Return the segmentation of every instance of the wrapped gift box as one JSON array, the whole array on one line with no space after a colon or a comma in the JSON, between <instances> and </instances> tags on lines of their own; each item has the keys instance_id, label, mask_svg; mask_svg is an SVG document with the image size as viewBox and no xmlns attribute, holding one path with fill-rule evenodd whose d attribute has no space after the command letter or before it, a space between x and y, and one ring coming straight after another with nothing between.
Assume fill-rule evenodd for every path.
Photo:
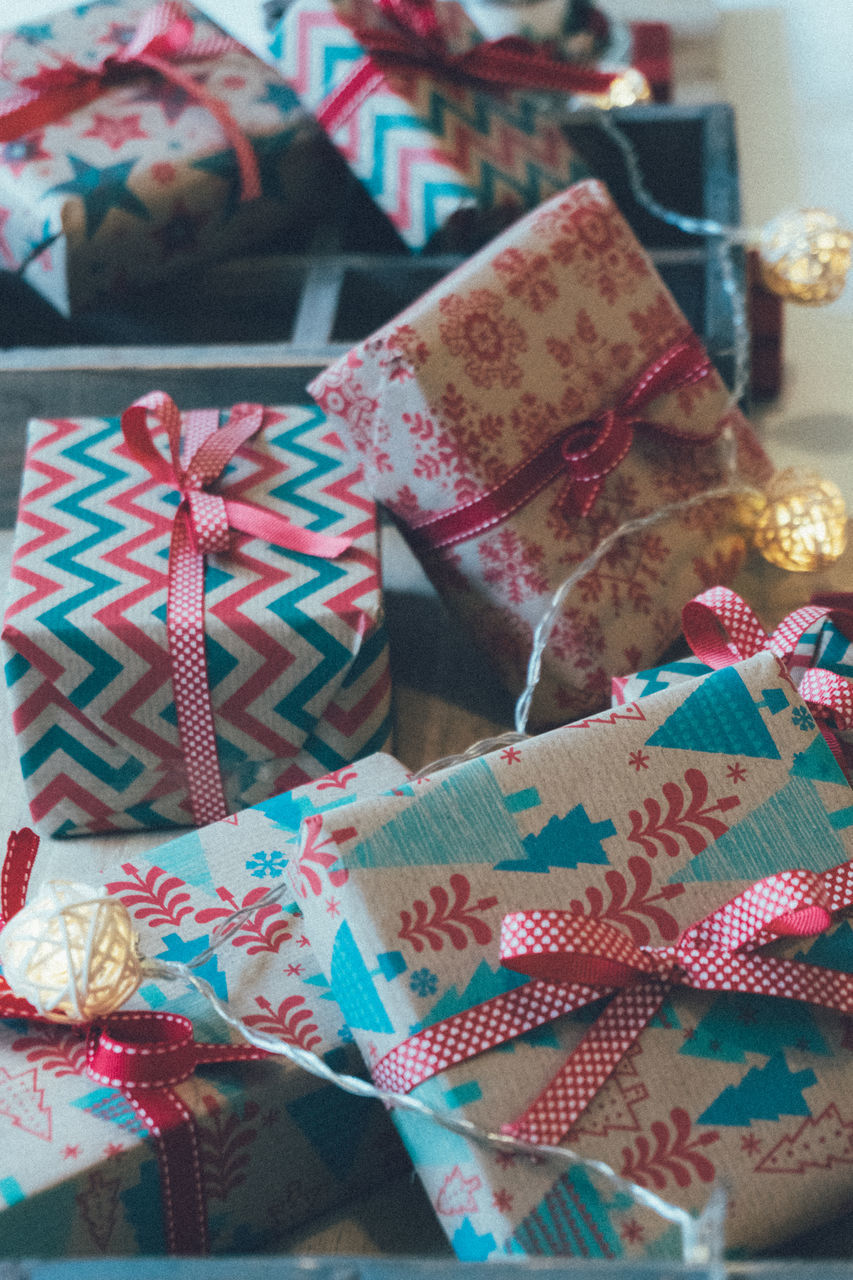
<instances>
[{"instance_id":1,"label":"wrapped gift box","mask_svg":"<svg viewBox=\"0 0 853 1280\"><path fill-rule=\"evenodd\" d=\"M654 268L599 181L581 182L524 218L309 384L309 389L365 464L368 485L400 522L439 592L496 664L512 692L522 689L534 631L559 583L622 523L727 482L726 446L719 434L730 423L739 440L741 470L756 482L770 467L739 411L728 411L728 395ZM693 506L618 541L567 597L550 636L533 710L539 724L557 724L607 703L611 677L659 658L679 632L680 608L697 590L735 575L745 550L731 498ZM707 372L638 406L631 397L656 368L672 369L678 362ZM583 480L586 470L604 477L601 482Z\"/></svg>"},{"instance_id":2,"label":"wrapped gift box","mask_svg":"<svg viewBox=\"0 0 853 1280\"><path fill-rule=\"evenodd\" d=\"M162 1209L161 1176L153 1143L123 1093L86 1075L85 1032L64 1026L17 1023L0 1023L0 1254L4 1257L89 1255L164 1254L168 1244ZM282 1060L204 1066L175 1090L191 1112L197 1136L211 1251L246 1253L274 1248L285 1234L403 1174L406 1157L382 1106L351 1097ZM209 945L214 928L235 908L253 903L281 878L283 865L294 855L299 820L310 813L341 809L341 831L346 831L345 808L360 792L403 782L406 772L388 757L378 757L276 798L123 863L109 862L93 846L74 866L74 876L105 887L127 905L146 956L189 961ZM199 972L247 1023L316 1052L338 1069L362 1073L358 1055L305 938L299 909L285 897L250 914ZM145 983L132 1005L184 1015L192 1020L197 1041L226 1041L225 1027L198 993L180 983ZM36 857L31 891L66 868L68 860ZM173 1165L170 1172L178 1183L187 1170Z\"/></svg>"},{"instance_id":3,"label":"wrapped gift box","mask_svg":"<svg viewBox=\"0 0 853 1280\"><path fill-rule=\"evenodd\" d=\"M398 59L365 87L373 65L368 50L393 27L370 0L296 0L287 6L273 36L271 49L276 65L306 108L314 112L353 170L410 248L436 247L439 232L442 248L467 247L473 236L470 213L477 209L485 234L492 234L523 211L561 190L588 172L554 119L553 99L527 91L500 92L420 68L408 68ZM473 22L454 1L440 0L435 9L447 54L455 58L483 39ZM356 75L362 78L351 94L345 87Z\"/></svg>"},{"instance_id":4,"label":"wrapped gift box","mask_svg":"<svg viewBox=\"0 0 853 1280\"><path fill-rule=\"evenodd\" d=\"M180 747L166 619L169 549L179 493L134 460L116 419L72 418L31 421L3 638L7 677L25 783L33 817L51 835L192 824L187 767ZM227 811L234 812L376 750L389 739L390 676L381 601L375 508L361 486L356 469L321 414L313 408L265 409L263 429L240 447L217 486L220 495L255 503L310 530L354 537L351 548L334 561L286 549L232 530L228 551L208 555L204 579L205 645L218 760Z\"/></svg>"},{"instance_id":5,"label":"wrapped gift box","mask_svg":"<svg viewBox=\"0 0 853 1280\"><path fill-rule=\"evenodd\" d=\"M67 10L4 35L0 109L0 198L3 209L0 266L19 273L65 316L158 281L171 281L176 272L268 243L318 210L324 164L332 153L326 139L276 73L235 41L228 41L221 30L190 5L182 9L192 20L192 42L209 50L205 57L171 59L178 76L192 76L206 93L224 106L256 155L261 194L244 200L235 149L212 112L165 75L139 66L108 74L92 99L66 111L51 106L49 97L29 108L35 114L4 117L37 74L48 75L72 63L88 70L125 49L156 7L141 0L103 1Z\"/></svg>"},{"instance_id":6,"label":"wrapped gift box","mask_svg":"<svg viewBox=\"0 0 853 1280\"><path fill-rule=\"evenodd\" d=\"M601 1011L587 1002L614 990L605 984L577 988L568 969L546 972L501 967L501 923L510 912L559 909L609 931L608 956L673 945L678 936L760 880L789 868L843 875L853 847L852 795L815 723L772 653L467 762L351 806L346 817L354 831L334 868L339 917L324 910L325 882L301 899L311 943L377 1083L399 1089L412 1084L414 1098L492 1132L517 1119L561 1068ZM848 1019L819 1007L773 996L692 989L662 980L654 989L657 1011L635 1040L626 1034L610 1076L569 1128L564 1144L694 1215L701 1211L716 1180L731 1191L726 1240L735 1251L767 1248L846 1209L850 1199ZM538 1160L468 1142L424 1117L397 1110L394 1115L441 1222L459 1257L475 1260L513 1254L662 1255L678 1249L678 1230L584 1165ZM775 942L772 951L853 972L853 933L845 920L820 935ZM615 995L612 1018L648 983ZM322 817L304 833L305 848L325 832ZM496 1046L466 1061L466 1042ZM447 1020L473 1009L463 1028ZM565 1084L570 1097L580 1078L570 1073Z\"/></svg>"}]
</instances>

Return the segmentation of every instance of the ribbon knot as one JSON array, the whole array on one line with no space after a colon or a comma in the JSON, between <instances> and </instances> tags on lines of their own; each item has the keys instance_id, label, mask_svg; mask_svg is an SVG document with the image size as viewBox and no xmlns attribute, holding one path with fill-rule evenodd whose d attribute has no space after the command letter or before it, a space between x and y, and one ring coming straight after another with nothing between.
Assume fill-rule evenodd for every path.
<instances>
[{"instance_id":1,"label":"ribbon knot","mask_svg":"<svg viewBox=\"0 0 853 1280\"><path fill-rule=\"evenodd\" d=\"M220 428L217 410L191 411L182 417L175 403L163 392L154 392L135 402L122 416L122 429L129 452L158 481L181 494L174 516L168 566L167 631L178 726L194 822L200 826L223 818L228 812L219 765L214 719L207 673L204 612L204 556L228 551L233 529L292 551L334 560L352 545L352 537L327 535L295 526L284 516L254 504L208 491L240 446L263 427L268 411L258 404L235 404L226 425ZM156 425L166 430L169 454L164 456L155 443Z\"/></svg>"}]
</instances>

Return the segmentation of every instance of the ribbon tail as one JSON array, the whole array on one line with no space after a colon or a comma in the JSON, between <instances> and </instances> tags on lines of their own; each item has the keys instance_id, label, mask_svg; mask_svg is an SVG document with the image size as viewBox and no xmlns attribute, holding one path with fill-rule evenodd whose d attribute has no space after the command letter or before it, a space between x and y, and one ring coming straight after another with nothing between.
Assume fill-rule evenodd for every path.
<instances>
[{"instance_id":1,"label":"ribbon tail","mask_svg":"<svg viewBox=\"0 0 853 1280\"><path fill-rule=\"evenodd\" d=\"M0 143L13 142L33 131L44 127L83 107L99 96L102 90L96 75L86 76L81 75L80 81L74 84L59 86L43 91L25 89L11 99L6 107L0 108Z\"/></svg>"},{"instance_id":2,"label":"ribbon tail","mask_svg":"<svg viewBox=\"0 0 853 1280\"><path fill-rule=\"evenodd\" d=\"M364 100L380 87L385 77L385 71L368 56L358 62L339 85L330 93L316 112L316 120L326 132L333 133L339 127L346 124Z\"/></svg>"},{"instance_id":3,"label":"ribbon tail","mask_svg":"<svg viewBox=\"0 0 853 1280\"><path fill-rule=\"evenodd\" d=\"M26 827L9 833L5 857L0 878L0 927L25 906L26 897L30 878L41 838L32 830Z\"/></svg>"},{"instance_id":4,"label":"ribbon tail","mask_svg":"<svg viewBox=\"0 0 853 1280\"><path fill-rule=\"evenodd\" d=\"M225 498L225 507L229 525L251 536L260 538L283 549L324 559L336 559L352 546L355 538L348 536L333 536L306 529L293 523L286 518L254 504Z\"/></svg>"},{"instance_id":5,"label":"ribbon tail","mask_svg":"<svg viewBox=\"0 0 853 1280\"><path fill-rule=\"evenodd\" d=\"M572 1128L639 1036L650 1019L658 1012L669 990L669 984L654 977L636 983L618 992L570 1055L560 1070L523 1114L515 1120L500 1127L502 1133L537 1145L557 1145Z\"/></svg>"},{"instance_id":6,"label":"ribbon tail","mask_svg":"<svg viewBox=\"0 0 853 1280\"><path fill-rule=\"evenodd\" d=\"M207 1215L195 1119L178 1095L170 1088L138 1090L125 1087L121 1092L139 1116L155 1143L160 1174L167 1250L172 1255L205 1255L208 1251Z\"/></svg>"},{"instance_id":7,"label":"ribbon tail","mask_svg":"<svg viewBox=\"0 0 853 1280\"><path fill-rule=\"evenodd\" d=\"M558 505L564 517L582 518L587 516L593 508L604 484L604 476L599 476L587 478L574 476L568 482L558 500Z\"/></svg>"}]
</instances>

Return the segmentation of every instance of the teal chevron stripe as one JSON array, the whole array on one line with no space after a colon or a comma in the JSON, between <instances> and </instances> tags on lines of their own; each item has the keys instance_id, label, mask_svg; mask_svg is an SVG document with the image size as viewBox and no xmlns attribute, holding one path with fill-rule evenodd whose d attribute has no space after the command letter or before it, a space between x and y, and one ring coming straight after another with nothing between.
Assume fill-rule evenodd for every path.
<instances>
[{"instance_id":1,"label":"teal chevron stripe","mask_svg":"<svg viewBox=\"0 0 853 1280\"><path fill-rule=\"evenodd\" d=\"M325 98L338 84L344 78L339 73L339 68L343 67L344 76L356 64L364 58L365 54L363 49L355 44L351 46L328 46L323 49L322 72L322 97Z\"/></svg>"},{"instance_id":2,"label":"teal chevron stripe","mask_svg":"<svg viewBox=\"0 0 853 1280\"><path fill-rule=\"evenodd\" d=\"M99 493L125 478L126 472L91 454L90 449L118 431L118 420L110 419L103 430L65 448L62 452L78 473L86 474L86 468L100 473L101 477L56 503L56 509L68 515L84 529L91 528L91 533L84 535L72 546L48 556L47 562L71 577L78 577L90 584L70 599L65 598L39 616L39 620L49 631L56 635L91 668L89 675L66 696L78 707L84 707L101 693L121 670L121 663L69 620L69 615L115 586L118 580L78 560L91 548L120 532L123 525L105 515L95 498Z\"/></svg>"},{"instance_id":3,"label":"teal chevron stripe","mask_svg":"<svg viewBox=\"0 0 853 1280\"><path fill-rule=\"evenodd\" d=\"M49 758L56 751L62 751L101 782L106 783L118 791L122 790L135 780L143 770L142 763L130 756L119 768L111 768L107 763L59 726L55 725L47 729L30 749L21 755L21 765L24 778L32 776Z\"/></svg>"},{"instance_id":4,"label":"teal chevron stripe","mask_svg":"<svg viewBox=\"0 0 853 1280\"><path fill-rule=\"evenodd\" d=\"M323 591L346 575L345 569L331 562L290 552L289 556L314 572L314 578L299 589L295 588L286 595L269 604L270 612L276 614L286 626L291 627L321 655L321 660L274 708L275 713L283 716L307 733L313 726L314 716L308 708L314 696L340 672L348 666L351 656L347 648L306 612L300 608L300 603L319 591Z\"/></svg>"},{"instance_id":5,"label":"teal chevron stripe","mask_svg":"<svg viewBox=\"0 0 853 1280\"><path fill-rule=\"evenodd\" d=\"M309 470L292 477L271 491L273 497L288 502L315 517L309 528L323 530L344 518L339 512L308 497L302 491L305 486L319 485L321 481L341 469L341 460L328 453L319 453L302 441L302 437L326 422L325 416L318 408L307 421L300 423L272 438L272 444L313 464Z\"/></svg>"},{"instance_id":6,"label":"teal chevron stripe","mask_svg":"<svg viewBox=\"0 0 853 1280\"><path fill-rule=\"evenodd\" d=\"M30 665L29 661L19 654L13 654L5 665L4 671L7 687L11 687L30 670Z\"/></svg>"}]
</instances>

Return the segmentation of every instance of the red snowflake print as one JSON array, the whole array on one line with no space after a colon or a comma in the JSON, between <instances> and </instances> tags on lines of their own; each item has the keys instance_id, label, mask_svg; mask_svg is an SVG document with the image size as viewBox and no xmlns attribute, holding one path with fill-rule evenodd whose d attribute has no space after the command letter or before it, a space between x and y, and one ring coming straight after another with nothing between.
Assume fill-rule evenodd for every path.
<instances>
[{"instance_id":1,"label":"red snowflake print","mask_svg":"<svg viewBox=\"0 0 853 1280\"><path fill-rule=\"evenodd\" d=\"M111 1158L123 1152L124 1148L123 1144L119 1142L110 1142L104 1149L104 1154L107 1158Z\"/></svg>"},{"instance_id":2,"label":"red snowflake print","mask_svg":"<svg viewBox=\"0 0 853 1280\"><path fill-rule=\"evenodd\" d=\"M500 753L500 758L509 764L517 762L521 760L521 753L517 747L509 746Z\"/></svg>"},{"instance_id":3,"label":"red snowflake print","mask_svg":"<svg viewBox=\"0 0 853 1280\"><path fill-rule=\"evenodd\" d=\"M548 588L548 580L544 572L544 554L540 546L526 540L511 528L501 528L490 541L483 541L478 548L480 559L484 566L483 575L484 580L494 586L513 604L518 604L525 599L543 594Z\"/></svg>"},{"instance_id":4,"label":"red snowflake print","mask_svg":"<svg viewBox=\"0 0 853 1280\"><path fill-rule=\"evenodd\" d=\"M289 976L298 977L302 975L304 967L299 963L291 963L287 965L286 974Z\"/></svg>"},{"instance_id":5,"label":"red snowflake print","mask_svg":"<svg viewBox=\"0 0 853 1280\"><path fill-rule=\"evenodd\" d=\"M80 1145L67 1145L63 1150L63 1159L72 1159L80 1157Z\"/></svg>"},{"instance_id":6,"label":"red snowflake print","mask_svg":"<svg viewBox=\"0 0 853 1280\"><path fill-rule=\"evenodd\" d=\"M629 1243L638 1243L643 1240L645 1232L643 1227L635 1218L631 1218L622 1225L620 1232L621 1237Z\"/></svg>"},{"instance_id":7,"label":"red snowflake print","mask_svg":"<svg viewBox=\"0 0 853 1280\"><path fill-rule=\"evenodd\" d=\"M492 264L495 270L503 277L507 292L513 297L524 303L534 312L541 313L558 298L559 292L550 260L546 254L526 252L517 248L508 248L495 257Z\"/></svg>"},{"instance_id":8,"label":"red snowflake print","mask_svg":"<svg viewBox=\"0 0 853 1280\"><path fill-rule=\"evenodd\" d=\"M340 900L333 898L328 898L326 901L326 912L334 917L338 916L340 913Z\"/></svg>"},{"instance_id":9,"label":"red snowflake print","mask_svg":"<svg viewBox=\"0 0 853 1280\"><path fill-rule=\"evenodd\" d=\"M638 345L645 355L651 357L672 345L684 333L684 322L674 309L664 292L658 292L653 302L644 309L630 312L629 317L631 324L638 336Z\"/></svg>"},{"instance_id":10,"label":"red snowflake print","mask_svg":"<svg viewBox=\"0 0 853 1280\"><path fill-rule=\"evenodd\" d=\"M745 781L747 774L745 766L737 762L727 767L727 777L734 782L740 782Z\"/></svg>"},{"instance_id":11,"label":"red snowflake print","mask_svg":"<svg viewBox=\"0 0 853 1280\"><path fill-rule=\"evenodd\" d=\"M516 1159L516 1153L509 1151L496 1151L495 1158L496 1163L500 1168L505 1169L511 1167L514 1163Z\"/></svg>"},{"instance_id":12,"label":"red snowflake print","mask_svg":"<svg viewBox=\"0 0 853 1280\"><path fill-rule=\"evenodd\" d=\"M140 113L123 116L110 116L95 112L92 126L81 136L97 138L112 150L118 150L132 139L145 139L150 135L140 126Z\"/></svg>"},{"instance_id":13,"label":"red snowflake print","mask_svg":"<svg viewBox=\"0 0 853 1280\"><path fill-rule=\"evenodd\" d=\"M426 361L429 355L429 349L426 343L410 324L401 324L384 338L384 353L380 355L379 364L390 381L404 381L414 377L417 371Z\"/></svg>"},{"instance_id":14,"label":"red snowflake print","mask_svg":"<svg viewBox=\"0 0 853 1280\"><path fill-rule=\"evenodd\" d=\"M759 1153L762 1144L760 1139L754 1134L741 1135L740 1142L741 1150L750 1155L755 1155Z\"/></svg>"},{"instance_id":15,"label":"red snowflake print","mask_svg":"<svg viewBox=\"0 0 853 1280\"><path fill-rule=\"evenodd\" d=\"M469 378L476 386L488 389L498 384L507 390L520 383L524 372L515 358L528 347L526 334L516 319L503 315L504 299L498 294L486 289L476 289L467 295L451 294L439 300L439 310L443 318L439 326L441 339L452 354L462 359Z\"/></svg>"},{"instance_id":16,"label":"red snowflake print","mask_svg":"<svg viewBox=\"0 0 853 1280\"><path fill-rule=\"evenodd\" d=\"M514 1195L504 1188L500 1188L493 1193L492 1200L492 1206L499 1211L504 1212L511 1212Z\"/></svg>"},{"instance_id":17,"label":"red snowflake print","mask_svg":"<svg viewBox=\"0 0 853 1280\"><path fill-rule=\"evenodd\" d=\"M709 589L714 586L732 581L739 570L745 556L745 545L742 538L734 538L727 549L717 547L711 560L699 556L694 559L692 565L693 571L703 589Z\"/></svg>"},{"instance_id":18,"label":"red snowflake print","mask_svg":"<svg viewBox=\"0 0 853 1280\"><path fill-rule=\"evenodd\" d=\"M534 451L553 437L560 428L566 425L565 415L554 405L538 398L533 392L524 392L510 414L510 424L516 437L522 441L527 451Z\"/></svg>"},{"instance_id":19,"label":"red snowflake print","mask_svg":"<svg viewBox=\"0 0 853 1280\"><path fill-rule=\"evenodd\" d=\"M648 754L639 749L630 753L628 759L629 765L633 767L638 774L642 770L648 769L649 765L649 758Z\"/></svg>"}]
</instances>

